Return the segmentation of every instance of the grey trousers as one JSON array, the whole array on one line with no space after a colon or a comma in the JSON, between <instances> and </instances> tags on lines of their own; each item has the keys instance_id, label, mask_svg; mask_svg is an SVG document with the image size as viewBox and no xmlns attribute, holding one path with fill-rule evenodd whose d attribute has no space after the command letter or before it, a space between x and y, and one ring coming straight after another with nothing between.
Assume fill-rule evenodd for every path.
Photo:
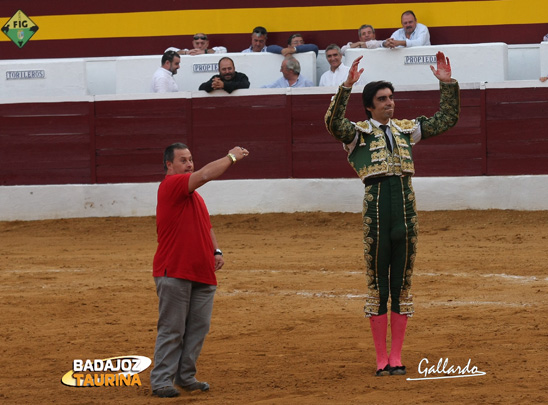
<instances>
[{"instance_id":1,"label":"grey trousers","mask_svg":"<svg viewBox=\"0 0 548 405\"><path fill-rule=\"evenodd\" d=\"M201 351L206 336L209 330L216 286L170 277L154 277L156 288L159 299L159 317L157 327L158 332L155 346L154 363L150 378L152 390L175 384L186 386L196 382L196 363Z\"/></svg>"}]
</instances>

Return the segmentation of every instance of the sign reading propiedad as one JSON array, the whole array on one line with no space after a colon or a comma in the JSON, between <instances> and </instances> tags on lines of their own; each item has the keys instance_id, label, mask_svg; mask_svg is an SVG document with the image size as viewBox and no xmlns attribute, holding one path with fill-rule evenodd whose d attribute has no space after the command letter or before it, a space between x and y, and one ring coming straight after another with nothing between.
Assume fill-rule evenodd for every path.
<instances>
[{"instance_id":1,"label":"sign reading propiedad","mask_svg":"<svg viewBox=\"0 0 548 405\"><path fill-rule=\"evenodd\" d=\"M24 46L36 32L39 28L22 10L18 10L11 18L1 29L8 38L13 42L20 48Z\"/></svg>"}]
</instances>

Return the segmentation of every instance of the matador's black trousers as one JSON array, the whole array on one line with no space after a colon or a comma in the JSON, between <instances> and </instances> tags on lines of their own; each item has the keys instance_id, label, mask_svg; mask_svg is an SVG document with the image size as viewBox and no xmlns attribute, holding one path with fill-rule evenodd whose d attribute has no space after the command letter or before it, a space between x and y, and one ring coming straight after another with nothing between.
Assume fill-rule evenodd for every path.
<instances>
[{"instance_id":1,"label":"matador's black trousers","mask_svg":"<svg viewBox=\"0 0 548 405\"><path fill-rule=\"evenodd\" d=\"M410 292L413 269L416 253L418 226L415 199L410 176L394 176L381 177L378 181L366 181L365 194L363 204L364 251L368 289L364 310L366 317L387 314L387 305L389 297L391 298L391 311L404 315L412 316L414 310Z\"/></svg>"}]
</instances>

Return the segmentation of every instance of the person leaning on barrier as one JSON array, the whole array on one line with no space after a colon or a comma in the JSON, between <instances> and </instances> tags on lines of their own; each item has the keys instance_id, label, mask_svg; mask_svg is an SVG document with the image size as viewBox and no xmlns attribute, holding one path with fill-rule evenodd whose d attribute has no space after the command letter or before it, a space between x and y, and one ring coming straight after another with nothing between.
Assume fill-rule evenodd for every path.
<instances>
[{"instance_id":1,"label":"person leaning on barrier","mask_svg":"<svg viewBox=\"0 0 548 405\"><path fill-rule=\"evenodd\" d=\"M327 60L330 66L330 69L323 73L321 77L319 82L319 86L338 86L343 83L346 79L350 68L342 63L342 57L341 50L337 44L331 44L326 47L325 54Z\"/></svg>"},{"instance_id":2,"label":"person leaning on barrier","mask_svg":"<svg viewBox=\"0 0 548 405\"><path fill-rule=\"evenodd\" d=\"M166 176L159 186L157 196L156 223L158 245L153 262L153 275L159 300L158 311L157 335L154 354L154 366L150 375L152 394L159 397L175 397L180 395L174 384L189 392L209 391L209 383L196 380L196 363L210 326L214 297L217 285L216 272L224 266L224 260L211 224L209 214L203 199L196 190L208 182L218 178L233 165L250 154L244 147L234 147L224 156L195 171L192 154L186 145L176 142L164 150L164 166Z\"/></svg>"},{"instance_id":3,"label":"person leaning on barrier","mask_svg":"<svg viewBox=\"0 0 548 405\"><path fill-rule=\"evenodd\" d=\"M375 29L371 25L365 24L358 29L358 35L359 41L355 42L349 42L341 48L342 55L345 55L346 50L349 49L361 48L372 49L378 48L382 46L383 41L377 40L376 39Z\"/></svg>"},{"instance_id":4,"label":"person leaning on barrier","mask_svg":"<svg viewBox=\"0 0 548 405\"><path fill-rule=\"evenodd\" d=\"M258 26L253 29L251 36L251 46L248 48L242 51L242 53L263 52L267 52L266 39L267 41L267 31L265 27Z\"/></svg>"},{"instance_id":5,"label":"person leaning on barrier","mask_svg":"<svg viewBox=\"0 0 548 405\"><path fill-rule=\"evenodd\" d=\"M318 56L318 46L314 44L305 44L303 36L298 33L290 36L288 40L288 45L285 49L278 45L271 45L267 47L267 51L271 53L282 54L280 55L286 56L291 55L296 53L313 52Z\"/></svg>"},{"instance_id":6,"label":"person leaning on barrier","mask_svg":"<svg viewBox=\"0 0 548 405\"><path fill-rule=\"evenodd\" d=\"M171 47L166 50L173 50L177 52L181 55L193 55L214 54L218 54L227 53L227 49L222 46L218 46L210 48L208 37L205 33L198 33L193 36L192 46L193 44L193 49L180 49Z\"/></svg>"},{"instance_id":7,"label":"person leaning on barrier","mask_svg":"<svg viewBox=\"0 0 548 405\"><path fill-rule=\"evenodd\" d=\"M208 81L203 83L199 86L199 90L203 90L209 93L215 90L224 90L228 93L232 93L235 89L246 89L250 87L250 83L248 78L244 73L236 72L234 63L232 59L228 57L224 57L219 60L218 68L219 74L214 76Z\"/></svg>"},{"instance_id":8,"label":"person leaning on barrier","mask_svg":"<svg viewBox=\"0 0 548 405\"><path fill-rule=\"evenodd\" d=\"M282 77L272 83L267 85L263 85L262 88L276 88L299 87L313 87L314 85L311 81L300 74L301 69L300 64L298 60L292 56L287 56L282 62L280 70L282 73Z\"/></svg>"},{"instance_id":9,"label":"person leaning on barrier","mask_svg":"<svg viewBox=\"0 0 548 405\"><path fill-rule=\"evenodd\" d=\"M430 40L430 36L428 28L424 24L418 23L415 15L413 11L409 10L402 13L401 20L402 27L393 33L391 37L384 41L383 40L382 46L386 48L406 47L423 46L431 45Z\"/></svg>"},{"instance_id":10,"label":"person leaning on barrier","mask_svg":"<svg viewBox=\"0 0 548 405\"><path fill-rule=\"evenodd\" d=\"M450 61L443 53L437 52L437 68L430 67L440 86L440 99L439 110L431 117L422 116L409 120L394 119L394 90L391 82L379 81L367 83L361 96L368 119L357 123L349 120L345 115L353 84L358 81L364 69L357 70L362 55L353 61L346 80L338 89L330 104L325 116L326 129L335 139L343 143L344 148L348 154L347 159L365 186L363 204L364 253L367 287L364 309L365 316L369 318L376 354L377 371L376 376L403 375L407 372L400 359L408 317L414 314L413 299L411 294L412 276L417 249L418 223L415 196L411 181L414 170L412 146L421 140L441 134L457 124L460 111L459 84L451 75ZM387 337L388 311L390 311L391 343L390 355L387 352ZM389 297L391 302L388 308Z\"/></svg>"},{"instance_id":11,"label":"person leaning on barrier","mask_svg":"<svg viewBox=\"0 0 548 405\"><path fill-rule=\"evenodd\" d=\"M178 86L173 77L177 72L180 66L180 55L175 51L168 51L163 54L161 61L162 65L155 72L152 78L151 91L156 93L178 92Z\"/></svg>"}]
</instances>

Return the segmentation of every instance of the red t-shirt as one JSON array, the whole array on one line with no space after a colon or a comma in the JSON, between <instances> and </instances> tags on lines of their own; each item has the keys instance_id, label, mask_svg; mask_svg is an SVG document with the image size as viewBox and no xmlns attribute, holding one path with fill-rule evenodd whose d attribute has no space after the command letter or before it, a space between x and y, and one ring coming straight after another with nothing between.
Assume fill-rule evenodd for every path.
<instances>
[{"instance_id":1,"label":"red t-shirt","mask_svg":"<svg viewBox=\"0 0 548 405\"><path fill-rule=\"evenodd\" d=\"M156 217L158 246L153 263L153 277L160 277L165 276L184 279L212 285L217 285L215 270L214 248L211 238L211 225L208 211L203 199L196 191L189 193L188 185L190 174L167 175L161 183L158 190Z\"/></svg>"}]
</instances>

